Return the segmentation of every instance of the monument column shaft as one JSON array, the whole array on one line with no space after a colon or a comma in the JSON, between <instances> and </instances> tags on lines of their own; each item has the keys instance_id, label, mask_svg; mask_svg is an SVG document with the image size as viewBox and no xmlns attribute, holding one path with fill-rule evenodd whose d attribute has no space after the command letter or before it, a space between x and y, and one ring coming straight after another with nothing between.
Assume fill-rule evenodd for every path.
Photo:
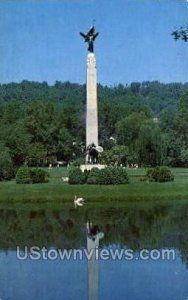
<instances>
[{"instance_id":1,"label":"monument column shaft","mask_svg":"<svg viewBox=\"0 0 188 300\"><path fill-rule=\"evenodd\" d=\"M97 76L96 63L96 59L94 53L89 53L87 57L87 89L86 118L86 148L89 144L94 143L97 147L98 145L98 118L97 97Z\"/></svg>"}]
</instances>

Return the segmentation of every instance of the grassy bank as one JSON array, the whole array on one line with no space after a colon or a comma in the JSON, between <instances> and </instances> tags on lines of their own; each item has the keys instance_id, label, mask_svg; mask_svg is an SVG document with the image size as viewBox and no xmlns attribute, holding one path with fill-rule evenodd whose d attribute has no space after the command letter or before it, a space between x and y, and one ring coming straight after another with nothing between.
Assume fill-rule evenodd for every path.
<instances>
[{"instance_id":1,"label":"grassy bank","mask_svg":"<svg viewBox=\"0 0 188 300\"><path fill-rule=\"evenodd\" d=\"M43 203L71 203L75 195L84 197L89 202L97 202L101 203L105 201L112 202L143 201L180 200L188 200L188 169L177 168L172 170L175 176L174 182L164 183L149 183L140 181L141 177L145 174L145 169L132 169L128 170L130 178L130 183L125 185L107 186L85 185L70 185L62 181L62 176L66 177L68 173L67 168L54 168L48 172L50 172L50 179L49 183L41 184L27 184L29 185L16 184L14 180L0 183L0 203Z\"/></svg>"}]
</instances>

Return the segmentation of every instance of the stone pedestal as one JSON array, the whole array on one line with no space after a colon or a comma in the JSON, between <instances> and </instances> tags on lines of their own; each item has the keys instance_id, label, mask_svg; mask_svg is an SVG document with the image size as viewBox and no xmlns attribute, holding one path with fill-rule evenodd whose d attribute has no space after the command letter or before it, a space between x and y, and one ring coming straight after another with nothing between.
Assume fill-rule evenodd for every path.
<instances>
[{"instance_id":1,"label":"stone pedestal","mask_svg":"<svg viewBox=\"0 0 188 300\"><path fill-rule=\"evenodd\" d=\"M98 118L97 97L97 78L96 61L95 54L93 53L89 53L87 57L87 93L86 114L86 147L92 143L94 143L97 147L98 145Z\"/></svg>"}]
</instances>

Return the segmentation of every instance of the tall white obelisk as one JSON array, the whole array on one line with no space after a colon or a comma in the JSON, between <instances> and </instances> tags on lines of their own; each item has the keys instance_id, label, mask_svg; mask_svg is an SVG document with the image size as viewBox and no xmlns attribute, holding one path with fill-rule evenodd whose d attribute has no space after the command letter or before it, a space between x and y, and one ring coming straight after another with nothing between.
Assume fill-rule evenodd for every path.
<instances>
[{"instance_id":1,"label":"tall white obelisk","mask_svg":"<svg viewBox=\"0 0 188 300\"><path fill-rule=\"evenodd\" d=\"M87 95L86 106L86 159L85 166L83 165L81 166L81 170L86 169L89 167L92 168L92 164L97 164L98 153L102 151L102 147L98 147L98 119L97 96L97 79L96 58L94 52L94 42L96 38L99 34L99 32L95 32L95 27L91 26L88 32L84 33L80 32L80 34L88 45L87 66L87 76L86 91ZM91 166L88 165L91 164Z\"/></svg>"},{"instance_id":2,"label":"tall white obelisk","mask_svg":"<svg viewBox=\"0 0 188 300\"><path fill-rule=\"evenodd\" d=\"M96 147L97 145L98 147L98 118L97 97L97 75L96 62L96 58L94 53L88 53L87 58L87 86L86 90L87 94L86 111L86 147L91 144L94 143Z\"/></svg>"}]
</instances>

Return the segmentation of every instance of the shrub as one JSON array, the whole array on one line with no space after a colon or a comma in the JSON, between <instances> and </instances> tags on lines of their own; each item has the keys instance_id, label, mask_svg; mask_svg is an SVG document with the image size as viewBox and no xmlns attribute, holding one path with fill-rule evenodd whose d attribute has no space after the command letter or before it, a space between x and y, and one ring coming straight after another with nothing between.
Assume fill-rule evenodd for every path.
<instances>
[{"instance_id":1,"label":"shrub","mask_svg":"<svg viewBox=\"0 0 188 300\"><path fill-rule=\"evenodd\" d=\"M94 167L91 171L84 171L84 173L78 168L71 169L69 172L69 183L72 184L82 184L87 182L89 184L101 184L105 185L110 184L124 184L129 182L128 176L126 170L120 167L107 167L103 169L99 169Z\"/></svg>"},{"instance_id":2,"label":"shrub","mask_svg":"<svg viewBox=\"0 0 188 300\"><path fill-rule=\"evenodd\" d=\"M49 174L49 173L42 169L41 169L35 168L37 169L30 169L30 176L32 183L43 183L48 182Z\"/></svg>"},{"instance_id":3,"label":"shrub","mask_svg":"<svg viewBox=\"0 0 188 300\"><path fill-rule=\"evenodd\" d=\"M44 183L48 181L49 173L41 169L35 168L37 169L30 169L26 166L23 166L19 168L16 175L16 183L21 184L38 183Z\"/></svg>"},{"instance_id":4,"label":"shrub","mask_svg":"<svg viewBox=\"0 0 188 300\"><path fill-rule=\"evenodd\" d=\"M23 166L19 168L16 175L16 183L19 184L28 184L32 182L31 179L30 175L30 171L28 167L27 166Z\"/></svg>"},{"instance_id":5,"label":"shrub","mask_svg":"<svg viewBox=\"0 0 188 300\"><path fill-rule=\"evenodd\" d=\"M72 184L84 184L86 181L86 177L87 179L86 175L82 172L80 168L72 168L74 169L70 169L69 174L69 183Z\"/></svg>"},{"instance_id":6,"label":"shrub","mask_svg":"<svg viewBox=\"0 0 188 300\"><path fill-rule=\"evenodd\" d=\"M90 184L96 184L98 183L98 179L100 175L99 176L100 171L99 169L94 167L95 168L92 168L90 172L87 172L87 183Z\"/></svg>"},{"instance_id":7,"label":"shrub","mask_svg":"<svg viewBox=\"0 0 188 300\"><path fill-rule=\"evenodd\" d=\"M120 167L107 167L105 168L100 170L99 176L98 179L98 184L105 184L103 185L112 184L124 184L129 182L128 175L125 169L124 169Z\"/></svg>"},{"instance_id":8,"label":"shrub","mask_svg":"<svg viewBox=\"0 0 188 300\"><path fill-rule=\"evenodd\" d=\"M85 169L84 171L85 179L86 183L88 178L88 177L91 171L92 170L89 170Z\"/></svg>"},{"instance_id":9,"label":"shrub","mask_svg":"<svg viewBox=\"0 0 188 300\"><path fill-rule=\"evenodd\" d=\"M150 169L147 170L146 177L149 181L160 182L165 182L172 181L174 180L174 176L171 171L168 167L159 167L158 165L158 167Z\"/></svg>"},{"instance_id":10,"label":"shrub","mask_svg":"<svg viewBox=\"0 0 188 300\"><path fill-rule=\"evenodd\" d=\"M96 168L93 168L90 173L87 180L87 183L92 184L101 184L105 185L110 184L123 184L128 183L128 176L126 170L120 167L107 167L105 168L100 170Z\"/></svg>"}]
</instances>

